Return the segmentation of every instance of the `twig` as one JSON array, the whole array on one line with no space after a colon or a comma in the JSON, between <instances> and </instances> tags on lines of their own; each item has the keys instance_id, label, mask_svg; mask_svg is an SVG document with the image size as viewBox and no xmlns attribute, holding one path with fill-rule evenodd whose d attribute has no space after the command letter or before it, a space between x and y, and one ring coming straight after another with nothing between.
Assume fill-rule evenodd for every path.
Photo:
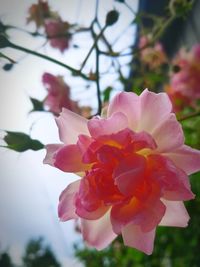
<instances>
[{"instance_id":1,"label":"twig","mask_svg":"<svg viewBox=\"0 0 200 267\"><path fill-rule=\"evenodd\" d=\"M182 121L198 116L200 116L200 110L199 110L197 111L196 111L187 115L185 115L181 117L178 118L178 121Z\"/></svg>"},{"instance_id":2,"label":"twig","mask_svg":"<svg viewBox=\"0 0 200 267\"><path fill-rule=\"evenodd\" d=\"M98 36L96 38L87 55L81 66L80 70L81 72L84 67L87 61L93 50L97 44L98 41L102 35L105 30L107 26L106 24L102 29Z\"/></svg>"},{"instance_id":3,"label":"twig","mask_svg":"<svg viewBox=\"0 0 200 267\"><path fill-rule=\"evenodd\" d=\"M63 67L69 70L75 75L80 76L85 79L88 80L90 80L90 78L84 74L79 70L75 69L70 66L63 63L55 59L40 53L34 51L18 45L14 44L10 42L8 46L14 49L16 49L32 55L39 57L54 63Z\"/></svg>"}]
</instances>

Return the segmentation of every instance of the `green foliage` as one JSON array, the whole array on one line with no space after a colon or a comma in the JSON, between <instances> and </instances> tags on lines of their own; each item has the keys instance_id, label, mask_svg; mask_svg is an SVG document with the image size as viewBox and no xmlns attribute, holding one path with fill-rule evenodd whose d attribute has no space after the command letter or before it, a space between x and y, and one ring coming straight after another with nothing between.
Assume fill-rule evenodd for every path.
<instances>
[{"instance_id":1,"label":"green foliage","mask_svg":"<svg viewBox=\"0 0 200 267\"><path fill-rule=\"evenodd\" d=\"M5 48L10 46L11 44L5 35L6 34L0 34L0 48Z\"/></svg>"},{"instance_id":2,"label":"green foliage","mask_svg":"<svg viewBox=\"0 0 200 267\"><path fill-rule=\"evenodd\" d=\"M182 124L184 132L185 139L185 143L190 146L195 148L200 149L200 117L198 116L199 117L194 117L194 118L183 121ZM189 113L190 115L189 111L186 110L186 114Z\"/></svg>"},{"instance_id":3,"label":"green foliage","mask_svg":"<svg viewBox=\"0 0 200 267\"><path fill-rule=\"evenodd\" d=\"M60 263L57 260L53 252L49 246L44 245L43 239L41 238L36 238L38 239L33 239L28 242L25 248L24 256L22 258L22 265L17 265L17 266L13 263L9 253L5 252L0 252L0 267L61 267Z\"/></svg>"},{"instance_id":4,"label":"green foliage","mask_svg":"<svg viewBox=\"0 0 200 267\"><path fill-rule=\"evenodd\" d=\"M44 246L42 237L38 239L34 239L29 241L27 245L25 250L25 254L23 258L24 266L25 267L59 267L61 266L57 261L52 251L48 246Z\"/></svg>"},{"instance_id":5,"label":"green foliage","mask_svg":"<svg viewBox=\"0 0 200 267\"><path fill-rule=\"evenodd\" d=\"M106 88L103 93L103 102L108 102L110 99L110 95L112 91L113 88L109 86L109 87Z\"/></svg>"},{"instance_id":6,"label":"green foliage","mask_svg":"<svg viewBox=\"0 0 200 267\"><path fill-rule=\"evenodd\" d=\"M4 141L5 141L7 145L6 147L12 150L14 150L18 152L23 152L30 149L36 151L44 148L44 146L40 141L33 139L31 139L29 135L25 134L26 133L16 132L6 131L6 136L4 137Z\"/></svg>"},{"instance_id":7,"label":"green foliage","mask_svg":"<svg viewBox=\"0 0 200 267\"><path fill-rule=\"evenodd\" d=\"M14 267L13 263L12 262L11 258L7 252L2 252L0 255L0 266L3 267Z\"/></svg>"},{"instance_id":8,"label":"green foliage","mask_svg":"<svg viewBox=\"0 0 200 267\"><path fill-rule=\"evenodd\" d=\"M44 101L39 101L39 100L34 98L30 98L30 100L33 106L33 108L32 112L35 111L44 111L43 102Z\"/></svg>"},{"instance_id":9,"label":"green foliage","mask_svg":"<svg viewBox=\"0 0 200 267\"><path fill-rule=\"evenodd\" d=\"M171 1L170 5L169 3L169 8L172 14L174 14L178 17L185 17L187 16L189 11L191 10L193 5L195 1L181 0L173 0L175 1Z\"/></svg>"}]
</instances>

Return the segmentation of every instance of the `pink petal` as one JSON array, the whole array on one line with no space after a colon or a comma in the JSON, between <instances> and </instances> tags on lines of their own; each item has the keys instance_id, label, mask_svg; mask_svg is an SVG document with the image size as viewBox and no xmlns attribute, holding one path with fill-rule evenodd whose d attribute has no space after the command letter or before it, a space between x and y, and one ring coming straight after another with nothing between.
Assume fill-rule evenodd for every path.
<instances>
[{"instance_id":1,"label":"pink petal","mask_svg":"<svg viewBox=\"0 0 200 267\"><path fill-rule=\"evenodd\" d=\"M149 132L147 133L152 133L155 127L161 123L171 111L172 109L172 105L168 96L166 93L161 93L157 94L149 91L147 90L148 89L144 90L140 96L140 102L141 100L140 108L141 116L140 114L140 119L137 131L141 131L143 130Z\"/></svg>"},{"instance_id":2,"label":"pink petal","mask_svg":"<svg viewBox=\"0 0 200 267\"><path fill-rule=\"evenodd\" d=\"M77 145L67 145L58 150L55 156L54 166L66 172L79 172L84 171L88 169L89 165L82 163L82 156L79 149Z\"/></svg>"},{"instance_id":3,"label":"pink petal","mask_svg":"<svg viewBox=\"0 0 200 267\"><path fill-rule=\"evenodd\" d=\"M123 113L119 112L115 113L108 119L103 119L96 117L88 121L88 128L90 133L93 138L98 138L98 136L104 135L108 135L119 132L119 131L124 129L127 128L128 124L128 122L127 118Z\"/></svg>"},{"instance_id":4,"label":"pink petal","mask_svg":"<svg viewBox=\"0 0 200 267\"><path fill-rule=\"evenodd\" d=\"M110 103L110 104L108 108L108 117L117 112L121 112L125 114L128 120L129 127L133 130L137 128L138 122L140 118L140 97L135 94L131 92L127 93L128 92L122 92L118 94L117 94Z\"/></svg>"},{"instance_id":5,"label":"pink petal","mask_svg":"<svg viewBox=\"0 0 200 267\"><path fill-rule=\"evenodd\" d=\"M90 220L95 220L99 219L108 211L109 207L107 207L103 205L102 205L95 210L93 211L88 211L85 209L84 208L81 204L80 199L78 200L80 201L76 201L76 213L80 218Z\"/></svg>"},{"instance_id":6,"label":"pink petal","mask_svg":"<svg viewBox=\"0 0 200 267\"><path fill-rule=\"evenodd\" d=\"M130 224L129 224L122 229L122 235L124 243L127 246L135 248L141 251L142 251L148 255L152 254L154 243L155 233L155 229L149 232L142 232L140 227L138 225Z\"/></svg>"},{"instance_id":7,"label":"pink petal","mask_svg":"<svg viewBox=\"0 0 200 267\"><path fill-rule=\"evenodd\" d=\"M80 184L80 180L78 180L68 185L65 190L61 193L59 200L58 211L58 215L61 221L65 221L78 218L78 217L75 212L75 205L76 193L78 192Z\"/></svg>"},{"instance_id":8,"label":"pink petal","mask_svg":"<svg viewBox=\"0 0 200 267\"><path fill-rule=\"evenodd\" d=\"M165 207L161 201L159 199L155 201L152 201L151 198L147 199L146 202L137 200L139 199L133 198L132 198L130 202L122 204L118 204L113 207L112 206L111 215L111 220L113 227L113 231L118 234L122 231L123 227L124 227L129 224L132 223L139 225L144 232L149 232L159 224L165 212Z\"/></svg>"},{"instance_id":9,"label":"pink petal","mask_svg":"<svg viewBox=\"0 0 200 267\"><path fill-rule=\"evenodd\" d=\"M155 127L161 123L166 116L170 113L172 109L172 105L167 94L165 93L161 93L157 94L149 91L147 89L139 96L133 93L127 93L123 92L115 96L111 102L108 108L108 116L110 116L116 112L122 112L127 116L128 120L129 126L132 130L139 131L146 131L151 134Z\"/></svg>"},{"instance_id":10,"label":"pink petal","mask_svg":"<svg viewBox=\"0 0 200 267\"><path fill-rule=\"evenodd\" d=\"M146 169L146 162L145 157L142 156L137 154L132 154L132 155L121 160L114 171L113 176L115 183L118 187L121 193L122 193L127 196L132 195L138 184L142 182L144 178L144 174Z\"/></svg>"},{"instance_id":11,"label":"pink petal","mask_svg":"<svg viewBox=\"0 0 200 267\"><path fill-rule=\"evenodd\" d=\"M94 220L98 219L104 215L110 207L106 206L105 206L102 200L98 198L97 194L96 196L95 188L94 188L89 184L90 182L85 176L81 181L79 189L79 191L77 194L76 201L75 206L76 204L76 214L80 217L84 219Z\"/></svg>"},{"instance_id":12,"label":"pink petal","mask_svg":"<svg viewBox=\"0 0 200 267\"><path fill-rule=\"evenodd\" d=\"M183 145L184 141L184 136L182 128L180 124L177 120L175 114L171 113L166 119L162 121L160 125L153 131L152 135L158 147L157 149L158 153L171 151Z\"/></svg>"},{"instance_id":13,"label":"pink petal","mask_svg":"<svg viewBox=\"0 0 200 267\"><path fill-rule=\"evenodd\" d=\"M79 148L82 154L83 155L87 150L90 145L93 141L94 140L90 137L86 135L81 135L83 134L79 135L77 145Z\"/></svg>"},{"instance_id":14,"label":"pink petal","mask_svg":"<svg viewBox=\"0 0 200 267\"><path fill-rule=\"evenodd\" d=\"M188 225L188 222L190 218L186 209L182 201L170 201L162 199L162 201L166 207L166 211L159 225L166 226L185 227Z\"/></svg>"},{"instance_id":15,"label":"pink petal","mask_svg":"<svg viewBox=\"0 0 200 267\"><path fill-rule=\"evenodd\" d=\"M50 145L46 145L45 147L47 151L47 153L43 161L44 164L48 164L52 166L54 166L55 159L55 155L58 150L64 146L61 144L48 144Z\"/></svg>"},{"instance_id":16,"label":"pink petal","mask_svg":"<svg viewBox=\"0 0 200 267\"><path fill-rule=\"evenodd\" d=\"M87 122L88 120L71 111L67 109L63 108L61 113L60 115L56 120L57 126L58 124L60 140L66 144L72 144L76 143L80 134L84 134L89 135L89 133L87 127Z\"/></svg>"},{"instance_id":17,"label":"pink petal","mask_svg":"<svg viewBox=\"0 0 200 267\"><path fill-rule=\"evenodd\" d=\"M144 208L142 212L136 216L134 220L133 221L134 224L136 224L140 225L142 231L144 232L148 232L155 228L160 222L163 217L165 213L166 208L164 204L159 200L156 201L151 203L146 203L150 205L145 208ZM148 201L151 202L151 200Z\"/></svg>"},{"instance_id":18,"label":"pink petal","mask_svg":"<svg viewBox=\"0 0 200 267\"><path fill-rule=\"evenodd\" d=\"M175 164L168 158L158 154L153 154L148 156L148 162L150 177L158 182L160 187L161 187L162 197L168 200L177 201L188 200L194 198L194 194L191 191L191 189L189 179L186 173L179 168L175 166Z\"/></svg>"},{"instance_id":19,"label":"pink petal","mask_svg":"<svg viewBox=\"0 0 200 267\"><path fill-rule=\"evenodd\" d=\"M188 146L184 145L172 152L165 153L165 155L171 159L173 161L175 165L184 171L189 175L196 172L200 170L200 151L191 148Z\"/></svg>"},{"instance_id":20,"label":"pink petal","mask_svg":"<svg viewBox=\"0 0 200 267\"><path fill-rule=\"evenodd\" d=\"M133 218L141 211L143 207L139 201L135 198L134 198L130 200L130 202L122 204L118 204L112 207L111 214L111 222L113 226L113 230L116 234L120 234L123 228L124 227L129 224L133 222Z\"/></svg>"},{"instance_id":21,"label":"pink petal","mask_svg":"<svg viewBox=\"0 0 200 267\"><path fill-rule=\"evenodd\" d=\"M84 239L89 246L94 247L99 250L101 250L108 246L116 237L116 234L113 232L112 227L110 220L110 212L108 211L104 216L97 220L88 220L82 219L81 222L81 229L83 236Z\"/></svg>"}]
</instances>

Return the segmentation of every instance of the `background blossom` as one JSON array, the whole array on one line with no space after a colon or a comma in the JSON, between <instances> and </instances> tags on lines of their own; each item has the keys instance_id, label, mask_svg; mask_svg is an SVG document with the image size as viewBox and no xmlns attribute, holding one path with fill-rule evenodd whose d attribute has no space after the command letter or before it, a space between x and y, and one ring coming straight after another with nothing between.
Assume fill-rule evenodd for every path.
<instances>
[{"instance_id":1,"label":"background blossom","mask_svg":"<svg viewBox=\"0 0 200 267\"><path fill-rule=\"evenodd\" d=\"M178 67L179 71L172 73L170 83L174 91L174 92L178 92L184 96L188 98L193 102L200 98L200 45L195 45L191 50L187 52L185 49L182 49L175 59L174 61L174 65Z\"/></svg>"},{"instance_id":2,"label":"background blossom","mask_svg":"<svg viewBox=\"0 0 200 267\"><path fill-rule=\"evenodd\" d=\"M68 108L68 109L78 113L79 109L77 103L70 98L70 89L68 85L66 84L61 76L55 76L49 73L44 73L42 79L42 81L46 88L48 92L48 94L44 100L44 105L53 113L58 115L61 111L63 107Z\"/></svg>"}]
</instances>

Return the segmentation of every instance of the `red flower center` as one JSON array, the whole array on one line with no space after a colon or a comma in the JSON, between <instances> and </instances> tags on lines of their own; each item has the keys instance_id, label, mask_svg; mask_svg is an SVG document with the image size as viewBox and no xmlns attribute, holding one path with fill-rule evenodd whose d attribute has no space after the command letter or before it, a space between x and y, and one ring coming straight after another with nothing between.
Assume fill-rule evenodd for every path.
<instances>
[{"instance_id":1,"label":"red flower center","mask_svg":"<svg viewBox=\"0 0 200 267\"><path fill-rule=\"evenodd\" d=\"M76 197L76 213L81 217L87 219L97 219L102 216L105 212L111 209L112 221L118 220L122 225L134 220L136 224L143 224L143 228L147 231L159 223L165 212L165 207L160 200L161 196L167 198L174 200L181 198L191 198L191 194L183 180L188 176L179 169L167 158L155 153L156 148L156 144L152 137L146 132L136 133L127 128L115 134L101 136L96 139L91 139L90 144L83 155L83 162L87 164L91 164L91 169L87 170L81 182L79 191ZM114 231L118 232L121 230L117 224ZM148 221L143 220L148 217ZM154 209L158 209L158 213Z\"/></svg>"}]
</instances>

